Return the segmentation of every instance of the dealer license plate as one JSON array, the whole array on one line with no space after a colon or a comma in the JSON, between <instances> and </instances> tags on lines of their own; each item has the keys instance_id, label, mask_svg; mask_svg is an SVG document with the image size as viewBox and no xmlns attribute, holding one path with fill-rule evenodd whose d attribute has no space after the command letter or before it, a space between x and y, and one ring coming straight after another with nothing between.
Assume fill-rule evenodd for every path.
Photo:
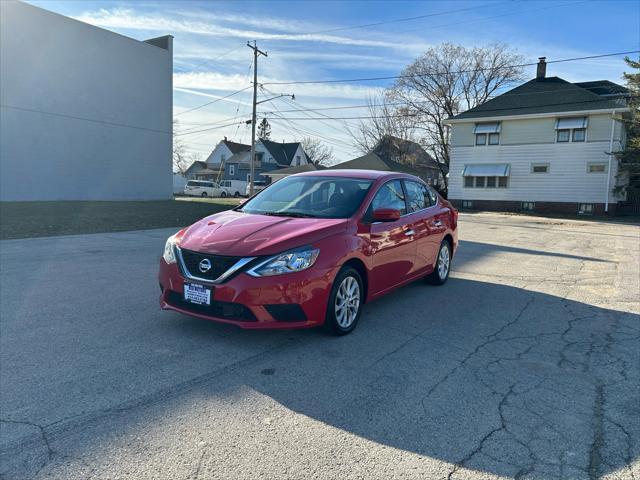
<instances>
[{"instance_id":1,"label":"dealer license plate","mask_svg":"<svg viewBox=\"0 0 640 480\"><path fill-rule=\"evenodd\" d=\"M202 285L185 283L184 286L184 300L191 303L199 305L211 305L211 289L203 286Z\"/></svg>"}]
</instances>

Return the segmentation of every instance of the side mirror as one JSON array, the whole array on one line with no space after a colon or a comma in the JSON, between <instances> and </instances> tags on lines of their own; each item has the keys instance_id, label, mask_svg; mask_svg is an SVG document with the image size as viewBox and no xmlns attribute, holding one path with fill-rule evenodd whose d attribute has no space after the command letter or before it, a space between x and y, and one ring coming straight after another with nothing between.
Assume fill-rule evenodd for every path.
<instances>
[{"instance_id":1,"label":"side mirror","mask_svg":"<svg viewBox=\"0 0 640 480\"><path fill-rule=\"evenodd\" d=\"M372 220L374 222L392 222L396 221L400 218L401 214L400 210L396 209L386 208L380 208L382 209L377 209L373 211Z\"/></svg>"}]
</instances>

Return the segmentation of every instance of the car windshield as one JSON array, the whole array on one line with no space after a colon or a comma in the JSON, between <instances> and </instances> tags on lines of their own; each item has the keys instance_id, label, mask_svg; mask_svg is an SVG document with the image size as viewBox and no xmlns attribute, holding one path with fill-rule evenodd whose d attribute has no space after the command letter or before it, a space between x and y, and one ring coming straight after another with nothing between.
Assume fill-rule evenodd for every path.
<instances>
[{"instance_id":1,"label":"car windshield","mask_svg":"<svg viewBox=\"0 0 640 480\"><path fill-rule=\"evenodd\" d=\"M236 210L247 213L297 217L336 218L348 218L358 209L372 184L372 180L326 176L290 176L278 181L256 195Z\"/></svg>"}]
</instances>

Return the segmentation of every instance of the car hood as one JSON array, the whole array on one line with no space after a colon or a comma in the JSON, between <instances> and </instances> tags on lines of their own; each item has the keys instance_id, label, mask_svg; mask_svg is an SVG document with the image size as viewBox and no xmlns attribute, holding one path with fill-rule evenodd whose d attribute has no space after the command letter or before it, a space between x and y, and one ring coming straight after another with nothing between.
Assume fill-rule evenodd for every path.
<instances>
[{"instance_id":1,"label":"car hood","mask_svg":"<svg viewBox=\"0 0 640 480\"><path fill-rule=\"evenodd\" d=\"M180 248L206 253L233 256L248 256L271 255L312 243L328 236L346 231L347 219L298 218L249 214L233 211L227 211L207 217L188 227L179 242Z\"/></svg>"}]
</instances>

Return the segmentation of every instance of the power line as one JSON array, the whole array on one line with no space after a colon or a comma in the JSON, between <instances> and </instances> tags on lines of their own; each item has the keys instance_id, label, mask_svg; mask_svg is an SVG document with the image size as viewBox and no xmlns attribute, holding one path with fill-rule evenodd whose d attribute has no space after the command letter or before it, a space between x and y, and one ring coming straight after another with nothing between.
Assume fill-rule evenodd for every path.
<instances>
[{"instance_id":1,"label":"power line","mask_svg":"<svg viewBox=\"0 0 640 480\"><path fill-rule=\"evenodd\" d=\"M348 30L367 28L389 24L413 21L427 18L452 14L471 10L496 6L502 4L511 3L506 1L505 1L491 4L482 5L434 13L388 20L365 24L335 28L310 32L307 33L311 35L331 33Z\"/></svg>"},{"instance_id":2,"label":"power line","mask_svg":"<svg viewBox=\"0 0 640 480\"><path fill-rule=\"evenodd\" d=\"M372 81L397 79L418 77L422 75L447 75L478 72L492 70L499 70L509 68L519 68L537 65L537 62L519 64L494 67L489 67L465 70L446 72L424 72L420 74L404 74L389 76L367 77L344 79L326 79L297 81L275 82L264 82L263 85L286 85L301 84L342 83ZM632 54L640 52L640 50L631 50L633 51L620 52L570 58L547 61L547 64L577 61Z\"/></svg>"},{"instance_id":3,"label":"power line","mask_svg":"<svg viewBox=\"0 0 640 480\"><path fill-rule=\"evenodd\" d=\"M214 127L199 130L195 131L190 131L176 134L175 136L181 136L199 133L224 128L229 126L233 126L246 123L247 122L233 122L235 123L231 123Z\"/></svg>"},{"instance_id":4,"label":"power line","mask_svg":"<svg viewBox=\"0 0 640 480\"><path fill-rule=\"evenodd\" d=\"M176 117L210 105L222 100L229 98L237 94L245 91L251 88L251 85L239 90L234 92L228 95L218 98L214 100L186 110L174 115Z\"/></svg>"},{"instance_id":5,"label":"power line","mask_svg":"<svg viewBox=\"0 0 640 480\"><path fill-rule=\"evenodd\" d=\"M327 116L319 117L279 117L283 120L293 120L297 121L312 120L322 120L326 119L335 120L355 120L372 119L395 118L413 117L420 116L420 113L409 113L405 114L379 115L344 117L331 117ZM545 104L544 107L550 106L573 105L579 105L597 102L602 102L607 100L605 99L597 98L597 99L578 101L561 102ZM489 109L483 109L482 112L526 109L531 108L531 106L523 106L519 107L509 107Z\"/></svg>"}]
</instances>

